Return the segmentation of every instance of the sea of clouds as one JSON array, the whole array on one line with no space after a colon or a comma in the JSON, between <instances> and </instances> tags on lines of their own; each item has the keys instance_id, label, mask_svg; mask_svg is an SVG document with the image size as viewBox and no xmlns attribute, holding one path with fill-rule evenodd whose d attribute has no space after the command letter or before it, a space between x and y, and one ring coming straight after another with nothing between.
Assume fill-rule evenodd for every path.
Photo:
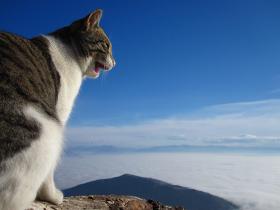
<instances>
[{"instance_id":1,"label":"sea of clouds","mask_svg":"<svg viewBox=\"0 0 280 210\"><path fill-rule=\"evenodd\" d=\"M172 183L204 191L223 197L241 205L244 210L280 210L280 99L247 102L218 105L207 107L185 115L181 114L163 119L148 119L144 121L129 124L103 125L96 126L94 125L73 127L69 128L66 134L66 153L58 169L56 176L57 182L60 188L66 188L89 181L117 176L125 173L129 173L141 176L151 177ZM135 148L180 147L181 145L197 147L221 147L227 149L218 153L201 152L193 153L156 152L152 150L148 153L134 152ZM108 151L103 154L95 150L104 149L111 151L118 147L125 148L131 148L130 153L126 152L109 153ZM235 154L230 152L231 148L243 148L242 152L234 150ZM250 149L250 153L244 153L244 149ZM256 153L251 152L256 149Z\"/></svg>"},{"instance_id":2,"label":"sea of clouds","mask_svg":"<svg viewBox=\"0 0 280 210\"><path fill-rule=\"evenodd\" d=\"M65 156L57 171L56 178L59 187L63 189L93 180L118 176L127 173L159 179L171 183L211 193L220 196L236 203L242 206L242 210L280 210L280 164L280 156L275 155L231 154L191 153L132 153L130 154L102 154L74 156Z\"/></svg>"}]
</instances>

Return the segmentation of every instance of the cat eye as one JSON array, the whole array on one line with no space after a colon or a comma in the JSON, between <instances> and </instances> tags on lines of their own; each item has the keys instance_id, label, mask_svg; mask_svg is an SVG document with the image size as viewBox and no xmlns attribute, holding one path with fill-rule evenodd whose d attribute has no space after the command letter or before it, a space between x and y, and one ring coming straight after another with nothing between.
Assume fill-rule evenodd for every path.
<instances>
[{"instance_id":1,"label":"cat eye","mask_svg":"<svg viewBox=\"0 0 280 210\"><path fill-rule=\"evenodd\" d=\"M107 43L104 43L107 49L111 48L109 47L111 46Z\"/></svg>"}]
</instances>

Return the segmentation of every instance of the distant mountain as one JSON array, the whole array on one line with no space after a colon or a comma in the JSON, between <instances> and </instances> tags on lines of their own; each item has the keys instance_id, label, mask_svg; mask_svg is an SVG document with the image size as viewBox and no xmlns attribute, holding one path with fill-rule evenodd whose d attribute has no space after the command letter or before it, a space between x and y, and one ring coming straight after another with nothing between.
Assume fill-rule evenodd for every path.
<instances>
[{"instance_id":1,"label":"distant mountain","mask_svg":"<svg viewBox=\"0 0 280 210\"><path fill-rule=\"evenodd\" d=\"M238 146L228 146L208 145L204 146L184 145L172 145L158 146L138 148L121 147L117 147L108 145L101 145L99 146L83 146L67 147L65 153L69 156L78 156L82 154L114 154L137 153L147 153L154 152L152 153L169 152L208 152L213 153L211 152L220 153L228 152L237 153L263 153L261 154L267 153L271 154L274 153L279 154L280 148L278 147L263 147L249 146L251 147L246 146L242 147Z\"/></svg>"},{"instance_id":2,"label":"distant mountain","mask_svg":"<svg viewBox=\"0 0 280 210\"><path fill-rule=\"evenodd\" d=\"M121 176L109 179L105 179L94 181L79 185L75 187L68 189L64 190L65 196L89 195L92 194L107 195L111 194L118 195L130 195L148 199L156 200L166 205L178 206L182 206L188 210L233 210L238 209L238 206L222 198L200 191L166 183L155 179L139 177L132 175L126 174Z\"/></svg>"}]
</instances>

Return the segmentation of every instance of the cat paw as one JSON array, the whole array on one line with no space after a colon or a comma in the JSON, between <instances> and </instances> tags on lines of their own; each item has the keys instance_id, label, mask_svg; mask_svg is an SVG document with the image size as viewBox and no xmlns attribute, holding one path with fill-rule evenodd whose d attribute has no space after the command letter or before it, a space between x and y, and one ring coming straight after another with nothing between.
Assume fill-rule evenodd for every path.
<instances>
[{"instance_id":1,"label":"cat paw","mask_svg":"<svg viewBox=\"0 0 280 210\"><path fill-rule=\"evenodd\" d=\"M52 201L48 201L50 202L57 205L61 204L63 201L64 195L63 194L60 190L56 189L55 195L53 197Z\"/></svg>"},{"instance_id":2,"label":"cat paw","mask_svg":"<svg viewBox=\"0 0 280 210\"><path fill-rule=\"evenodd\" d=\"M53 204L58 205L62 203L63 202L63 198L64 198L63 194L60 190L56 189L51 193L45 194L41 194L37 199L41 201L45 201L50 203Z\"/></svg>"}]
</instances>

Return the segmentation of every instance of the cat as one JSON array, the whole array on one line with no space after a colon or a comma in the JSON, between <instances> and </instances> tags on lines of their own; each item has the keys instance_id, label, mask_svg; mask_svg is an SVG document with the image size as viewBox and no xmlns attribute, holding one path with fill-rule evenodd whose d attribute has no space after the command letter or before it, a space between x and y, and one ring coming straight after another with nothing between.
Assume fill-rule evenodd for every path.
<instances>
[{"instance_id":1,"label":"cat","mask_svg":"<svg viewBox=\"0 0 280 210\"><path fill-rule=\"evenodd\" d=\"M98 78L102 69L109 72L116 64L112 54L112 45L109 39L99 24L103 11L98 9L85 17L47 35L42 35L31 39L27 39L20 36L5 32L0 32L0 210L22 210L28 207L36 199L56 204L63 203L63 193L56 188L54 181L54 173L63 145L63 133L81 84L84 78Z\"/></svg>"}]
</instances>

